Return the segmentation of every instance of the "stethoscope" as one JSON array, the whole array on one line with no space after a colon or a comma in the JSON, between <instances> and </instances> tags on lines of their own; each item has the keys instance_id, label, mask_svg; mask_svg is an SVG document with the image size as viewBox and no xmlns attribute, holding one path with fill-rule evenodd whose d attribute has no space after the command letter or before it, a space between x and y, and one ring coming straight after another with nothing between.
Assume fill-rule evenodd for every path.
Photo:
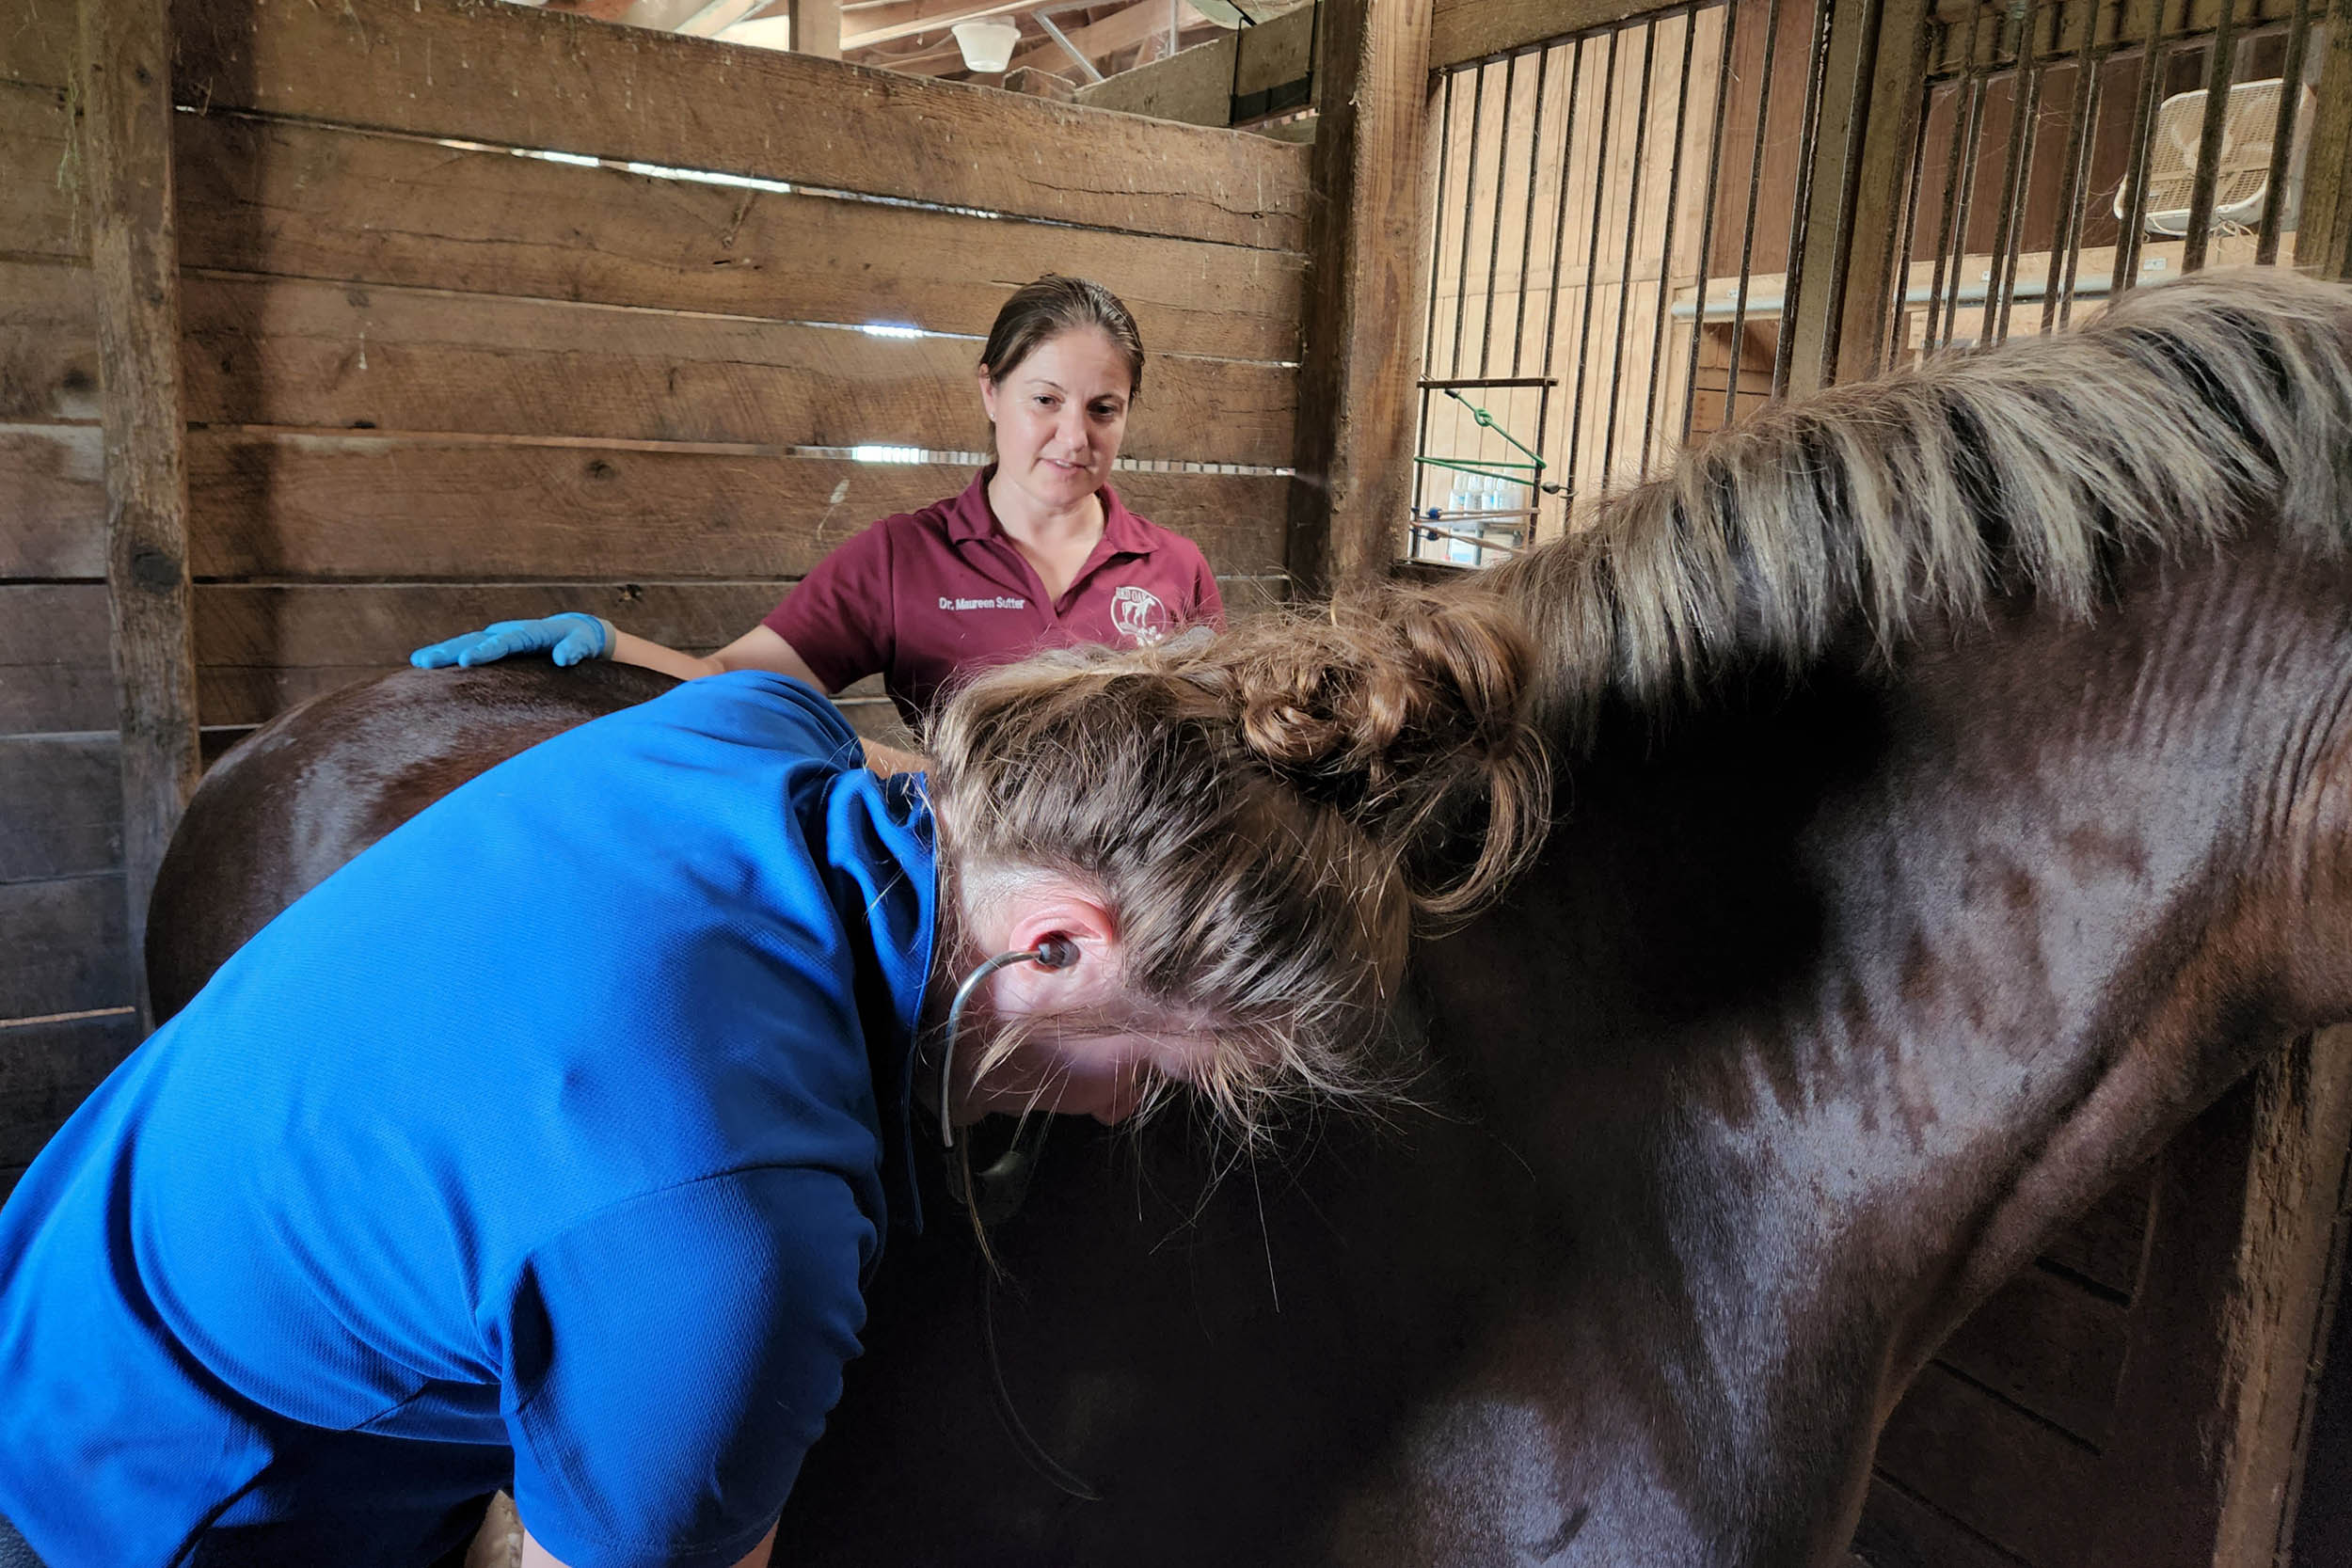
<instances>
[{"instance_id":1,"label":"stethoscope","mask_svg":"<svg viewBox=\"0 0 2352 1568\"><path fill-rule=\"evenodd\" d=\"M994 1203L976 1184L968 1164L968 1147L960 1143L952 1119L953 1059L961 1037L963 1009L983 981L1002 969L1026 961L1050 970L1067 969L1078 960L1080 949L1073 939L1056 933L1030 949L1004 952L981 962L961 983L951 1001L937 1069L938 1127L951 1191L987 1225L991 1209L1017 1207L1036 1160L1036 1142L1024 1148L1019 1141L986 1177L999 1189ZM1006 1384L995 1338L993 1307L993 1265L990 1263L979 1273L980 1314L996 1412L1017 1451L1040 1476L1064 1494L1083 1501L1100 1501L1100 1491L1057 1462L1030 1433L1021 1418Z\"/></svg>"},{"instance_id":2,"label":"stethoscope","mask_svg":"<svg viewBox=\"0 0 2352 1568\"><path fill-rule=\"evenodd\" d=\"M953 1062L965 1006L981 983L1000 970L1020 962L1033 962L1048 970L1067 969L1079 959L1078 944L1065 935L1049 935L1034 948L1002 953L981 962L961 983L951 1001L938 1067L938 1123L942 1148L952 1152L957 1144L951 1115Z\"/></svg>"}]
</instances>

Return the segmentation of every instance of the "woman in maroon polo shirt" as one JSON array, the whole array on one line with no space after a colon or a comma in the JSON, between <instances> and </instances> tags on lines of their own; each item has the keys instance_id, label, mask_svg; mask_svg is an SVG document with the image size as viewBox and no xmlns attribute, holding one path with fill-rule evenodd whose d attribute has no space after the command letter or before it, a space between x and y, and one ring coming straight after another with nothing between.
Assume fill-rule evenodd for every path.
<instances>
[{"instance_id":1,"label":"woman in maroon polo shirt","mask_svg":"<svg viewBox=\"0 0 2352 1568\"><path fill-rule=\"evenodd\" d=\"M691 656L619 630L602 618L578 612L497 625L417 650L410 661L421 667L472 666L524 652L546 651L561 665L608 657L685 678L747 667L790 674L828 693L878 673L905 719L917 721L955 673L1015 658L1040 647L1089 643L1152 645L1184 625L1222 623L1222 602L1206 561L1194 544L1127 511L1107 482L1141 378L1144 354L1132 315L1110 291L1083 279L1049 275L1016 292L998 314L977 367L982 404L994 428L995 459L960 495L869 526L826 557L760 625L710 656ZM882 759L897 767L921 764L894 752Z\"/></svg>"}]
</instances>

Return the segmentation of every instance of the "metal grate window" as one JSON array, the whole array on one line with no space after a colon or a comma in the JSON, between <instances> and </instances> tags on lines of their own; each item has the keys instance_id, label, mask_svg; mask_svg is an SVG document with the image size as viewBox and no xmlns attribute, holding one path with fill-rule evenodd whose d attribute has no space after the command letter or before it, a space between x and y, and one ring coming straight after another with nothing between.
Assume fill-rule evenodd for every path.
<instances>
[{"instance_id":1,"label":"metal grate window","mask_svg":"<svg viewBox=\"0 0 2352 1568\"><path fill-rule=\"evenodd\" d=\"M2228 8L2179 0L2077 1L1955 8L1928 30L1923 68L1929 84L1899 256L1906 268L1887 338L1889 360L1911 361L1929 352L2052 330L2096 309L2123 290L2210 265L2290 259L2325 34L2312 0L2256 0Z\"/></svg>"},{"instance_id":2,"label":"metal grate window","mask_svg":"<svg viewBox=\"0 0 2352 1568\"><path fill-rule=\"evenodd\" d=\"M1409 553L1416 558L1485 565L1565 526L1577 499L1649 470L1691 431L1714 429L1787 384L1788 346L1779 325L1797 262L1795 213L1802 208L1821 94L1827 11L1808 0L1720 0L1666 9L1441 73L1436 87L1428 204L1431 282Z\"/></svg>"}]
</instances>

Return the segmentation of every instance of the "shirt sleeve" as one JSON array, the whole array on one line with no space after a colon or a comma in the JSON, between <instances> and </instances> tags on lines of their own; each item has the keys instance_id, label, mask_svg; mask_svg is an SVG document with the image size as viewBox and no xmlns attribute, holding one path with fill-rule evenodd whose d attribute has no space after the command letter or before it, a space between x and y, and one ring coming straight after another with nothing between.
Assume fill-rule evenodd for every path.
<instances>
[{"instance_id":1,"label":"shirt sleeve","mask_svg":"<svg viewBox=\"0 0 2352 1568\"><path fill-rule=\"evenodd\" d=\"M895 655L895 622L889 519L863 530L826 555L761 622L787 641L832 694L863 677L889 670Z\"/></svg>"},{"instance_id":2,"label":"shirt sleeve","mask_svg":"<svg viewBox=\"0 0 2352 1568\"><path fill-rule=\"evenodd\" d=\"M591 1217L532 1253L496 1327L503 1343L517 1512L526 1528L569 1568L731 1568L774 1523L841 1387L843 1365L858 1352L865 1312L857 1280L879 1242L842 1179L818 1169L764 1168L672 1188Z\"/></svg>"}]
</instances>

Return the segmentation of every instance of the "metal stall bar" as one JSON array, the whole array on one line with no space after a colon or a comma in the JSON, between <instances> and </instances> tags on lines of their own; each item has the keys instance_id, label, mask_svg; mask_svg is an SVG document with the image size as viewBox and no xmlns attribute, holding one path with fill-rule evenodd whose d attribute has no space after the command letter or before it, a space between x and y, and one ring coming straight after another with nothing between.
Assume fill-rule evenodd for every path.
<instances>
[{"instance_id":1,"label":"metal stall bar","mask_svg":"<svg viewBox=\"0 0 2352 1568\"><path fill-rule=\"evenodd\" d=\"M1952 251L1959 183L1962 176L1963 132L1978 40L1986 8L1980 4L1972 10L1962 74L1951 87L1953 121L1947 144L1944 184L1939 194L1942 211L1922 341L1923 354L1935 350L1948 270L1957 273L1959 261Z\"/></svg>"},{"instance_id":2,"label":"metal stall bar","mask_svg":"<svg viewBox=\"0 0 2352 1568\"><path fill-rule=\"evenodd\" d=\"M1814 0L1814 27L1807 65L1805 98L1800 122L1799 147L1803 150L1793 209L1798 220L1792 223L1785 264L1780 329L1776 335L1771 387L1773 397L1786 395L1792 365L1796 334L1791 330L1804 285L1804 216L1809 213L1821 101L1828 71L1833 0Z\"/></svg>"},{"instance_id":3,"label":"metal stall bar","mask_svg":"<svg viewBox=\"0 0 2352 1568\"><path fill-rule=\"evenodd\" d=\"M1645 472L1649 467L1656 422L1660 371L1666 358L1666 333L1672 280L1674 240L1687 129L1687 115L1697 27L1697 13L1684 13L1684 37L1665 208L1648 389L1645 395L1641 464ZM1703 309L1692 323L1693 337L1701 330ZM1700 286L1703 302L1704 279Z\"/></svg>"},{"instance_id":4,"label":"metal stall bar","mask_svg":"<svg viewBox=\"0 0 2352 1568\"><path fill-rule=\"evenodd\" d=\"M1472 222L1477 197L1477 172L1486 71L1483 66L1474 69L1470 131L1465 172L1465 190L1460 253L1457 264L1456 309L1451 367L1457 375L1461 370L1466 315Z\"/></svg>"},{"instance_id":5,"label":"metal stall bar","mask_svg":"<svg viewBox=\"0 0 2352 1568\"><path fill-rule=\"evenodd\" d=\"M1740 269L1735 297L1724 406L1724 425L1736 421L1738 384L1751 279L1750 261L1753 249L1764 148L1769 121L1775 49L1779 28L1780 0L1763 0L1767 7L1766 35L1759 76L1759 88L1748 196L1740 249Z\"/></svg>"},{"instance_id":6,"label":"metal stall bar","mask_svg":"<svg viewBox=\"0 0 2352 1568\"><path fill-rule=\"evenodd\" d=\"M2002 53L1996 37L1991 56L1980 70L1972 56L1968 63L1969 109L1967 130L1961 154L1961 166L1952 245L1954 248L1946 309L1944 347L1954 341L1964 268L1960 264L1965 255L1980 150L1985 107L1991 77L1996 73Z\"/></svg>"},{"instance_id":7,"label":"metal stall bar","mask_svg":"<svg viewBox=\"0 0 2352 1568\"><path fill-rule=\"evenodd\" d=\"M1871 369L1882 372L1892 367L1901 345L1897 328L1904 322L1912 254L1917 239L1917 209L1923 182L1931 89L1922 87L1914 134L1905 197L1896 215L1897 228L1894 242L1890 245L1885 277L1886 319L1882 323L1880 349ZM1924 81L1935 34L1933 26L1923 24L1918 29L1918 44L1913 69L1915 80Z\"/></svg>"},{"instance_id":8,"label":"metal stall bar","mask_svg":"<svg viewBox=\"0 0 2352 1568\"><path fill-rule=\"evenodd\" d=\"M1581 94L1584 38L1579 37L1570 47L1565 125L1561 146L1560 177L1556 205L1550 288L1547 300L1542 368L1549 370L1553 363L1562 261L1565 251L1566 219L1570 189L1569 171L1572 163L1578 104ZM1539 395L1538 449L1545 449L1548 440L1549 389ZM1565 467L1571 487L1574 474L1574 451L1569 451Z\"/></svg>"},{"instance_id":9,"label":"metal stall bar","mask_svg":"<svg viewBox=\"0 0 2352 1568\"><path fill-rule=\"evenodd\" d=\"M1584 280L1584 292L1566 463L1567 503L1572 509L1581 470L1580 449L1585 388L1590 365L1589 351L1600 231L1598 217L1599 174L1605 168L1620 32L1611 30L1606 59L1603 95L1599 116L1599 134L1595 139L1595 203Z\"/></svg>"},{"instance_id":10,"label":"metal stall bar","mask_svg":"<svg viewBox=\"0 0 2352 1568\"><path fill-rule=\"evenodd\" d=\"M1653 18L1645 24L1641 82L1635 117L1630 182L1627 198L1627 220L1621 262L1619 300L1613 333L1613 353L1600 477L1605 486L1614 470L1613 458L1620 397L1624 377L1623 356L1639 217L1658 21Z\"/></svg>"},{"instance_id":11,"label":"metal stall bar","mask_svg":"<svg viewBox=\"0 0 2352 1568\"><path fill-rule=\"evenodd\" d=\"M2110 283L2111 296L2127 291L2137 284L2144 223L2153 121L2161 92L2163 70L2169 48L2162 35L2166 0L2149 0L2149 28L2141 51L2141 77L2134 122L2126 183L2128 194Z\"/></svg>"},{"instance_id":12,"label":"metal stall bar","mask_svg":"<svg viewBox=\"0 0 2352 1568\"><path fill-rule=\"evenodd\" d=\"M1987 306L1987 335L1994 343L2006 341L2021 258L2025 220L2024 206L2036 150L2042 67L2034 43L2038 8L2029 0L2023 12L2016 48L2018 62L2012 80L2012 121L2005 163L2002 205L1997 216L1993 262L1994 277Z\"/></svg>"},{"instance_id":13,"label":"metal stall bar","mask_svg":"<svg viewBox=\"0 0 2352 1568\"><path fill-rule=\"evenodd\" d=\"M1542 139L1544 106L1548 64L1552 50L1547 48L1538 52L1534 95L1534 118L1529 138L1528 177L1522 214L1522 244L1518 273L1518 305L1515 317L1510 372L1516 378L1520 372L1525 332L1529 281ZM1540 428L1535 441L1539 449L1542 443Z\"/></svg>"},{"instance_id":14,"label":"metal stall bar","mask_svg":"<svg viewBox=\"0 0 2352 1568\"><path fill-rule=\"evenodd\" d=\"M1711 143L1703 204L1703 219L1698 249L1697 303L1686 364L1686 388L1681 423L1681 439L1688 440L1694 420L1698 361L1708 290L1716 204L1718 196L1739 0L1724 0L1720 36L1718 76L1712 114Z\"/></svg>"},{"instance_id":15,"label":"metal stall bar","mask_svg":"<svg viewBox=\"0 0 2352 1568\"><path fill-rule=\"evenodd\" d=\"M2074 55L2075 79L2069 112L2066 148L2059 183L2059 222L2052 239L2052 271L2042 293L2040 330L2046 336L2058 325L2062 300L2071 301L2082 234L2095 91L2104 61L2095 49L2098 17L2095 0L2076 0L2082 10L2082 38Z\"/></svg>"},{"instance_id":16,"label":"metal stall bar","mask_svg":"<svg viewBox=\"0 0 2352 1568\"><path fill-rule=\"evenodd\" d=\"M2255 261L2258 265L2274 265L2278 259L2281 214L2284 209L2292 151L2303 93L2302 80L2308 49L2310 0L2296 0L2292 16L2285 56L2281 68L2281 88L2267 182L2267 194L2258 230Z\"/></svg>"},{"instance_id":17,"label":"metal stall bar","mask_svg":"<svg viewBox=\"0 0 2352 1568\"><path fill-rule=\"evenodd\" d=\"M2236 0L2222 0L2214 32L2208 43L2205 100L2183 261L2185 274L2201 270L2206 263L2224 133L2226 128L2236 54L2235 19Z\"/></svg>"},{"instance_id":18,"label":"metal stall bar","mask_svg":"<svg viewBox=\"0 0 2352 1568\"><path fill-rule=\"evenodd\" d=\"M1429 207L1432 215L1427 316L1424 334L1423 364L1428 366L1434 359L1438 311L1438 291L1436 285L1439 273L1439 261L1445 250L1445 184L1449 164L1455 75L1450 71L1444 75L1438 113L1439 135L1435 170L1435 186ZM1414 451L1425 450L1428 440L1428 398L1421 397ZM1419 476L1416 472L1414 500L1419 500Z\"/></svg>"},{"instance_id":19,"label":"metal stall bar","mask_svg":"<svg viewBox=\"0 0 2352 1568\"><path fill-rule=\"evenodd\" d=\"M1494 201L1478 372L1483 377L1488 371L1503 223L1502 189L1512 145L1511 127L1515 105L1517 54L1505 59L1501 119L1497 138ZM1532 148L1530 155L1531 170L1534 160ZM1487 68L1481 67L1482 76Z\"/></svg>"}]
</instances>

